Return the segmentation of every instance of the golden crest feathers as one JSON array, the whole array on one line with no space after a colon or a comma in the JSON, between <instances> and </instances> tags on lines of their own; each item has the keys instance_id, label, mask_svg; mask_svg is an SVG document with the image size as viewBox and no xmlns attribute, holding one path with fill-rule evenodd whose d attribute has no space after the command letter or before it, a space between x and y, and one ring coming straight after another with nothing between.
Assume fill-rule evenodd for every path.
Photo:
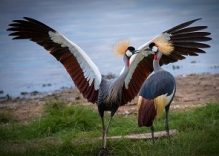
<instances>
[{"instance_id":1,"label":"golden crest feathers","mask_svg":"<svg viewBox=\"0 0 219 156\"><path fill-rule=\"evenodd\" d=\"M126 51L130 44L130 42L128 41L120 41L116 43L114 49L115 47L115 51L117 55L124 55Z\"/></svg>"},{"instance_id":2,"label":"golden crest feathers","mask_svg":"<svg viewBox=\"0 0 219 156\"><path fill-rule=\"evenodd\" d=\"M153 41L158 47L159 51L165 55L167 55L171 54L171 53L174 49L174 47L170 41L169 43L169 37L168 35L170 34L165 34L165 33L155 38Z\"/></svg>"}]
</instances>

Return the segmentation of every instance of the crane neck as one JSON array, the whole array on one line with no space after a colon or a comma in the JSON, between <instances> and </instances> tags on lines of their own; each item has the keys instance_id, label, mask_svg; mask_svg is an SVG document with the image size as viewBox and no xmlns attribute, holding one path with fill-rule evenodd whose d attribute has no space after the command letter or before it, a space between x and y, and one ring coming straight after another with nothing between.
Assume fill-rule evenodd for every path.
<instances>
[{"instance_id":1,"label":"crane neck","mask_svg":"<svg viewBox=\"0 0 219 156\"><path fill-rule=\"evenodd\" d=\"M122 90L124 82L129 70L129 68L127 64L126 63L119 76L120 77L115 78L110 85L109 89L109 93L107 99L107 101L121 101L122 94Z\"/></svg>"},{"instance_id":2,"label":"crane neck","mask_svg":"<svg viewBox=\"0 0 219 156\"><path fill-rule=\"evenodd\" d=\"M153 65L154 72L161 70L162 70L162 69L159 63L160 60L162 55L159 51L157 54L154 54Z\"/></svg>"}]
</instances>

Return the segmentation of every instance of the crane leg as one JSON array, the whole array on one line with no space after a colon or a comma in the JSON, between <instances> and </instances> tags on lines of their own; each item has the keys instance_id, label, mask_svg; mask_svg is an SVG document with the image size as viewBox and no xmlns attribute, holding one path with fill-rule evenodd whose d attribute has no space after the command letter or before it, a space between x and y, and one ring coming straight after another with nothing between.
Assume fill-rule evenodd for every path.
<instances>
[{"instance_id":1,"label":"crane leg","mask_svg":"<svg viewBox=\"0 0 219 156\"><path fill-rule=\"evenodd\" d=\"M107 127L105 128L104 137L104 141L103 148L106 148L107 138L107 134L111 123L112 117L113 116L111 116L108 123Z\"/></svg>"},{"instance_id":2,"label":"crane leg","mask_svg":"<svg viewBox=\"0 0 219 156\"><path fill-rule=\"evenodd\" d=\"M105 133L105 128L104 117L101 117L102 125L102 147L104 147Z\"/></svg>"},{"instance_id":3,"label":"crane leg","mask_svg":"<svg viewBox=\"0 0 219 156\"><path fill-rule=\"evenodd\" d=\"M155 143L154 136L154 126L153 125L149 128L151 128L151 132L152 138L153 143Z\"/></svg>"},{"instance_id":4,"label":"crane leg","mask_svg":"<svg viewBox=\"0 0 219 156\"><path fill-rule=\"evenodd\" d=\"M104 117L101 117L102 123L102 129L103 127L102 131L103 129L102 136L102 149L100 151L98 156L107 156L108 154L107 147L106 149L107 141L107 135L110 125L112 119L112 115L110 118L107 126L105 126Z\"/></svg>"},{"instance_id":5,"label":"crane leg","mask_svg":"<svg viewBox=\"0 0 219 156\"><path fill-rule=\"evenodd\" d=\"M165 110L166 114L165 119L165 126L168 138L169 136L169 123L168 119L169 107L166 107Z\"/></svg>"}]
</instances>

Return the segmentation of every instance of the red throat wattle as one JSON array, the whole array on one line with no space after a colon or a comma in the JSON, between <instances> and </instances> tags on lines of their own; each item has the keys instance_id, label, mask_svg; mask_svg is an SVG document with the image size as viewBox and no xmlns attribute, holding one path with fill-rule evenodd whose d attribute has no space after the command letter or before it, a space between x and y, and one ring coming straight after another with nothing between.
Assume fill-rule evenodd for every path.
<instances>
[{"instance_id":1,"label":"red throat wattle","mask_svg":"<svg viewBox=\"0 0 219 156\"><path fill-rule=\"evenodd\" d=\"M152 59L157 60L158 60L157 54L154 54L154 58Z\"/></svg>"},{"instance_id":2,"label":"red throat wattle","mask_svg":"<svg viewBox=\"0 0 219 156\"><path fill-rule=\"evenodd\" d=\"M129 67L129 60L127 60L127 61L126 64L127 62L127 67Z\"/></svg>"}]
</instances>

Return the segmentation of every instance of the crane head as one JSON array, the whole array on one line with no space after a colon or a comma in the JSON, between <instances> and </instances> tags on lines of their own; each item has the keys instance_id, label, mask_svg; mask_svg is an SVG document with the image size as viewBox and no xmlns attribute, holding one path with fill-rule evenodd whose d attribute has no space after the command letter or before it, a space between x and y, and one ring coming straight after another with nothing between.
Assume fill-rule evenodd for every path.
<instances>
[{"instance_id":1,"label":"crane head","mask_svg":"<svg viewBox=\"0 0 219 156\"><path fill-rule=\"evenodd\" d=\"M134 47L130 46L126 49L125 56L129 58L134 54L136 53L136 51Z\"/></svg>"},{"instance_id":2,"label":"crane head","mask_svg":"<svg viewBox=\"0 0 219 156\"><path fill-rule=\"evenodd\" d=\"M133 46L130 46L129 41L122 41L118 42L115 46L115 50L118 55L123 56L123 59L126 65L129 66L130 62L130 58L135 54L139 52L140 51L136 50Z\"/></svg>"},{"instance_id":3,"label":"crane head","mask_svg":"<svg viewBox=\"0 0 219 156\"><path fill-rule=\"evenodd\" d=\"M152 41L149 45L149 49L153 52L151 53L157 53L158 51L158 46L155 46L157 45L153 42Z\"/></svg>"}]
</instances>

